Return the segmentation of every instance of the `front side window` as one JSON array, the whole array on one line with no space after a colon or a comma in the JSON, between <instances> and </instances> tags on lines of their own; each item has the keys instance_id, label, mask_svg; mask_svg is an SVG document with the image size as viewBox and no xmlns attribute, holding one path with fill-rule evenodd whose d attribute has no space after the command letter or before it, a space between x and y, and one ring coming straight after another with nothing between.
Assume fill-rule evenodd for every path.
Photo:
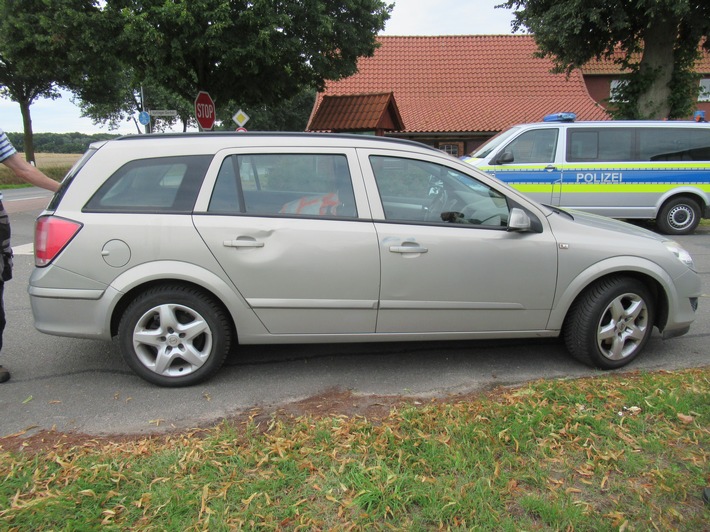
<instances>
[{"instance_id":1,"label":"front side window","mask_svg":"<svg viewBox=\"0 0 710 532\"><path fill-rule=\"evenodd\" d=\"M386 220L396 222L450 224L502 228L507 226L509 210L506 198L502 194L468 175L442 165L413 159L379 156L370 156L370 162L379 192Z\"/></svg>"},{"instance_id":2,"label":"front side window","mask_svg":"<svg viewBox=\"0 0 710 532\"><path fill-rule=\"evenodd\" d=\"M177 156L135 160L126 164L107 179L85 206L84 212L117 212L134 213L149 212L172 213L188 213L192 210L207 169L212 159L211 154L197 156Z\"/></svg>"},{"instance_id":3,"label":"front side window","mask_svg":"<svg viewBox=\"0 0 710 532\"><path fill-rule=\"evenodd\" d=\"M512 155L512 164L519 164L542 163L549 163L553 162L557 145L558 129L554 128L552 129L541 129L528 131L522 134L505 147L502 152L503 153Z\"/></svg>"},{"instance_id":4,"label":"front side window","mask_svg":"<svg viewBox=\"0 0 710 532\"><path fill-rule=\"evenodd\" d=\"M222 214L243 214L261 216L308 216L357 217L351 178L346 155L330 154L249 154L245 155L233 155L226 158L221 166L207 212Z\"/></svg>"}]
</instances>

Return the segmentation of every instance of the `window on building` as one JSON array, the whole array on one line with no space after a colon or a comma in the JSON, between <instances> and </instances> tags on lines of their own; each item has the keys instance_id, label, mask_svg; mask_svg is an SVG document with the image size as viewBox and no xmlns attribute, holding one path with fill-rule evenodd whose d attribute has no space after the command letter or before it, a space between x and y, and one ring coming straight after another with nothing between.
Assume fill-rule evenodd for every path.
<instances>
[{"instance_id":1,"label":"window on building","mask_svg":"<svg viewBox=\"0 0 710 532\"><path fill-rule=\"evenodd\" d=\"M710 102L710 78L700 79L700 90L698 98L698 102Z\"/></svg>"},{"instance_id":2,"label":"window on building","mask_svg":"<svg viewBox=\"0 0 710 532\"><path fill-rule=\"evenodd\" d=\"M614 79L616 80L611 80L610 85L610 91L609 102L619 102L624 101L620 95L620 91L624 89L628 82L626 80Z\"/></svg>"},{"instance_id":3,"label":"window on building","mask_svg":"<svg viewBox=\"0 0 710 532\"><path fill-rule=\"evenodd\" d=\"M459 157L459 148L458 144L441 144L439 147L440 150L445 152L446 153L455 157Z\"/></svg>"}]
</instances>

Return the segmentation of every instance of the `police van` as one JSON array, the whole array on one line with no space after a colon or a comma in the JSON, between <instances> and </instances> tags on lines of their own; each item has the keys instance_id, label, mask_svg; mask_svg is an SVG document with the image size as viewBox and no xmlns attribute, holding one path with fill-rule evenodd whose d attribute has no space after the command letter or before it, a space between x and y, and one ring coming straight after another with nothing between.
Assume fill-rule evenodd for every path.
<instances>
[{"instance_id":1,"label":"police van","mask_svg":"<svg viewBox=\"0 0 710 532\"><path fill-rule=\"evenodd\" d=\"M678 235L693 233L702 218L710 218L710 123L671 121L613 121L575 122L574 113L557 113L548 116L540 123L516 125L492 138L464 160L544 204L576 209L620 219L654 219L661 233Z\"/></svg>"}]
</instances>

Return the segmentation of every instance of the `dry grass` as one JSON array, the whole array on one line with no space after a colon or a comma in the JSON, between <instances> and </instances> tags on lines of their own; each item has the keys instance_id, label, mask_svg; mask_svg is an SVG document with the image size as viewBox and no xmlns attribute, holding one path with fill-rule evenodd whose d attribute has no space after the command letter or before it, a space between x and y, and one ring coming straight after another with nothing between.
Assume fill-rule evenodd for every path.
<instances>
[{"instance_id":1,"label":"dry grass","mask_svg":"<svg viewBox=\"0 0 710 532\"><path fill-rule=\"evenodd\" d=\"M61 180L71 167L81 156L81 154L36 153L36 157L37 167L50 177L57 180ZM4 187L20 185L25 185L24 181L14 176L12 172L4 166L0 164L0 187ZM24 157L24 153L19 155Z\"/></svg>"},{"instance_id":2,"label":"dry grass","mask_svg":"<svg viewBox=\"0 0 710 532\"><path fill-rule=\"evenodd\" d=\"M539 381L515 388L500 388L488 394L397 406L378 419L346 415L281 417L277 416L226 421L212 428L156 437L119 438L115 441L74 438L32 452L13 438L0 440L0 530L52 530L486 530L665 531L708 530L710 509L701 499L702 490L710 481L710 368L676 372L613 374L584 379Z\"/></svg>"}]
</instances>

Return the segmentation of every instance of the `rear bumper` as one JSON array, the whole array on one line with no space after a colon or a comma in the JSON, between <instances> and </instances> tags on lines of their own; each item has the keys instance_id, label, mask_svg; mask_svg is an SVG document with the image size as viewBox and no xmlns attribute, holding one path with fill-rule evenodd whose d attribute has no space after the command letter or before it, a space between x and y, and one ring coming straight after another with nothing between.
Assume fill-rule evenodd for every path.
<instances>
[{"instance_id":1,"label":"rear bumper","mask_svg":"<svg viewBox=\"0 0 710 532\"><path fill-rule=\"evenodd\" d=\"M52 335L94 339L111 340L111 313L110 302L116 300L117 293L114 289L100 290L90 290L45 288L30 286L28 290L35 328L41 332Z\"/></svg>"}]
</instances>

